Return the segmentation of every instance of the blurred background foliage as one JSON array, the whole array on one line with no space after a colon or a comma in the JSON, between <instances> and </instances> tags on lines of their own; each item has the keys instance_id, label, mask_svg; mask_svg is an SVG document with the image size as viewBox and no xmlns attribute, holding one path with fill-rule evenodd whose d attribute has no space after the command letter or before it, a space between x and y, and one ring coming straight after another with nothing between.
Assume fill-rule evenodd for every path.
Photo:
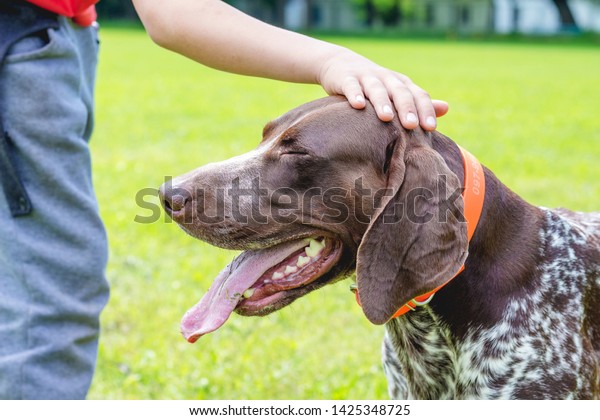
<instances>
[{"instance_id":1,"label":"blurred background foliage","mask_svg":"<svg viewBox=\"0 0 600 420\"><path fill-rule=\"evenodd\" d=\"M480 34L517 33L535 35L577 34L584 32L600 32L600 0L422 0L228 0L227 2L249 14L272 24L297 30L317 30L355 32L388 29L404 32ZM113 0L102 0L97 6L100 19L117 19L139 21L131 1Z\"/></svg>"}]
</instances>

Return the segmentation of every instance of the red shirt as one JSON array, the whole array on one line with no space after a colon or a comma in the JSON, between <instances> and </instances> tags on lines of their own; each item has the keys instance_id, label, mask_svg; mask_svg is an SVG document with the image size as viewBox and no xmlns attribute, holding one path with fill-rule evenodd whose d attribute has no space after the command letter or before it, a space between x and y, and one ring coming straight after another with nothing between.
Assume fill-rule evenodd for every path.
<instances>
[{"instance_id":1,"label":"red shirt","mask_svg":"<svg viewBox=\"0 0 600 420\"><path fill-rule=\"evenodd\" d=\"M66 17L72 18L74 22L82 26L89 26L96 21L97 17L96 11L94 5L100 0L27 0L27 1L45 9Z\"/></svg>"}]
</instances>

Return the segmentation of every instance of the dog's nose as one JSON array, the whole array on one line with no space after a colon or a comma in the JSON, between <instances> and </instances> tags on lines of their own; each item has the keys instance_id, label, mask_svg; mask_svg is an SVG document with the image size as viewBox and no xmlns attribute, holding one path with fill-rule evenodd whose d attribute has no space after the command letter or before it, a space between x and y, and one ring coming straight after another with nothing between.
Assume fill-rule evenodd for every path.
<instances>
[{"instance_id":1,"label":"dog's nose","mask_svg":"<svg viewBox=\"0 0 600 420\"><path fill-rule=\"evenodd\" d=\"M176 221L183 219L186 207L191 200L190 194L186 190L179 188L174 188L167 184L163 184L159 189L159 196L161 203L167 214Z\"/></svg>"}]
</instances>

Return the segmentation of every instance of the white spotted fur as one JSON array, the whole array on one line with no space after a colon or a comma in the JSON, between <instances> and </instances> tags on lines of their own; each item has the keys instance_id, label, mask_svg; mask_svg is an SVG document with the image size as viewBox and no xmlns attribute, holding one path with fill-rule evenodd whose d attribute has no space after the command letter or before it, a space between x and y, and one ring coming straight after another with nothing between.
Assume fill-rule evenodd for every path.
<instances>
[{"instance_id":1,"label":"white spotted fur","mask_svg":"<svg viewBox=\"0 0 600 420\"><path fill-rule=\"evenodd\" d=\"M542 244L540 254L545 262L540 268L539 284L532 293L524 294L524 298L510 300L499 323L489 328L477 327L477 320L473 320L473 326L463 339L457 339L429 305L387 322L383 348L383 362L391 397L399 399L491 399L538 398L568 399L575 398L595 398L600 387L599 378L600 343L591 343L585 324L584 300L591 287L600 287L598 261L587 261L577 254L576 245L598 246L600 237L600 214L571 213L546 210L546 228L541 232ZM555 255L554 259L544 258L547 254ZM598 319L598 309L594 309Z\"/></svg>"}]
</instances>

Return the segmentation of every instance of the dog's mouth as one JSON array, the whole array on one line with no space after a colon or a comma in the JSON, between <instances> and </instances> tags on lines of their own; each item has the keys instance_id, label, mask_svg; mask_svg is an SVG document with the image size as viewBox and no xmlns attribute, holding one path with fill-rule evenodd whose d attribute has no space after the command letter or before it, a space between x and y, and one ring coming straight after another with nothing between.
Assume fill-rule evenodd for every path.
<instances>
[{"instance_id":1,"label":"dog's mouth","mask_svg":"<svg viewBox=\"0 0 600 420\"><path fill-rule=\"evenodd\" d=\"M209 290L198 303L185 314L181 323L182 335L192 344L203 335L216 330L225 323L233 311L243 315L265 315L287 305L297 298L319 287L317 280L330 271L340 259L342 252L342 243L338 239L320 236L285 242L266 249L244 251L231 262L214 280Z\"/></svg>"}]
</instances>

